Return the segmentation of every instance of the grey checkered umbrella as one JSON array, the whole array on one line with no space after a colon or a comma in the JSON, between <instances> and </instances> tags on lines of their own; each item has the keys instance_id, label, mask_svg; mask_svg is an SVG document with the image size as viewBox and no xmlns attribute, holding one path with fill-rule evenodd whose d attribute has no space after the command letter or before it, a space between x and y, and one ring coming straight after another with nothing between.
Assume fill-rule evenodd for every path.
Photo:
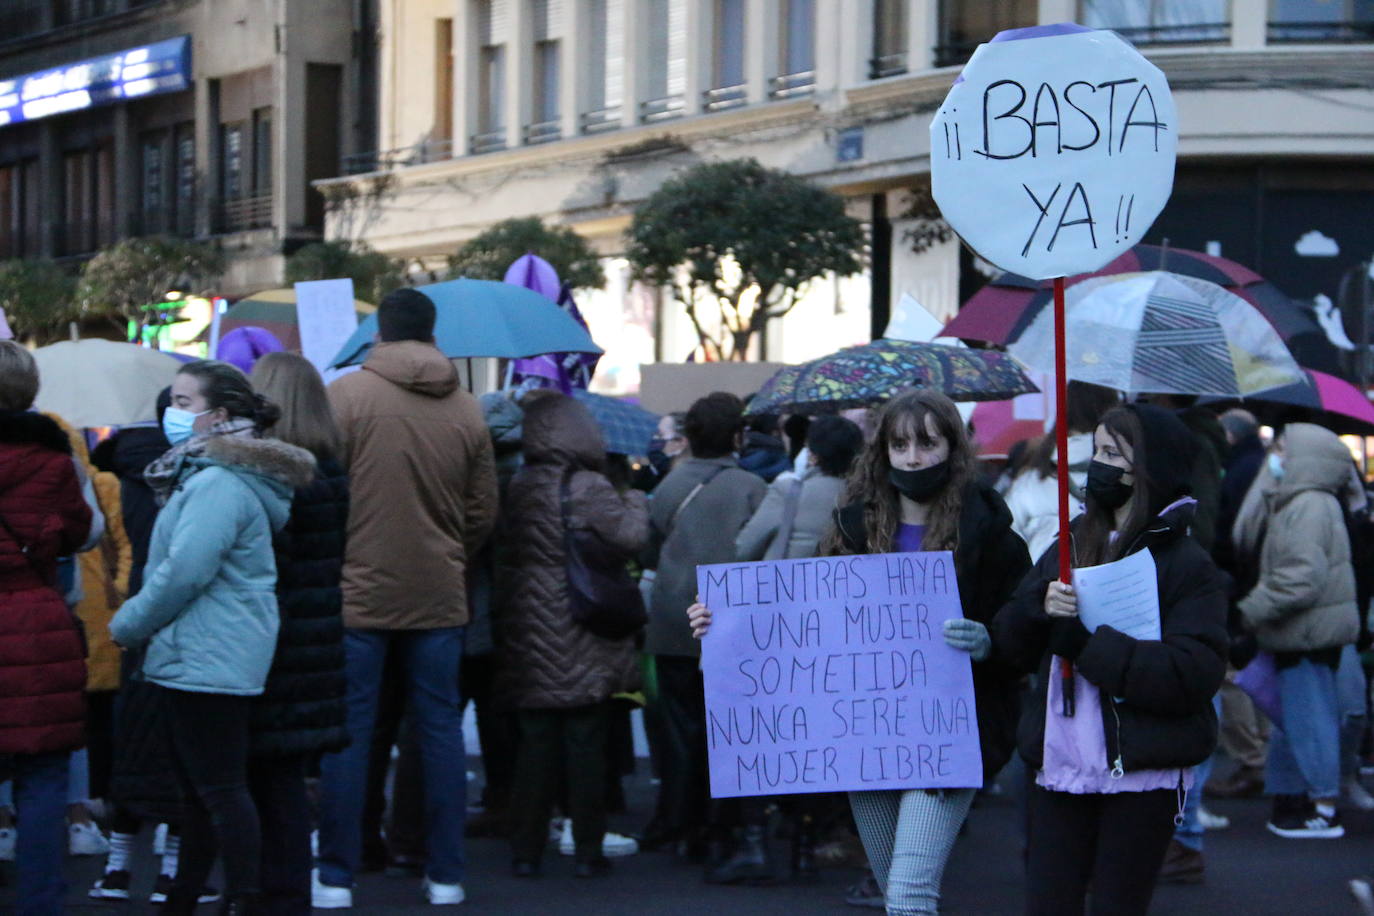
<instances>
[{"instance_id":1,"label":"grey checkered umbrella","mask_svg":"<svg viewBox=\"0 0 1374 916\"><path fill-rule=\"evenodd\" d=\"M1069 287L1066 304L1068 378L1125 391L1195 395L1240 396L1300 381L1305 377L1274 328L1253 305L1217 285L1204 280L1162 271L1099 276ZM1009 350L1028 367L1049 373L1054 372L1053 312L1046 308Z\"/></svg>"}]
</instances>

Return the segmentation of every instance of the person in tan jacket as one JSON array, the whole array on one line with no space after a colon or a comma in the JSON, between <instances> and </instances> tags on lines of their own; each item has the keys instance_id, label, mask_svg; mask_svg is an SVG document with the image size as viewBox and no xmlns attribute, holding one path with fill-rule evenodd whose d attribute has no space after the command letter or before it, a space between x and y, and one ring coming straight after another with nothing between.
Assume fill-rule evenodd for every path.
<instances>
[{"instance_id":1,"label":"person in tan jacket","mask_svg":"<svg viewBox=\"0 0 1374 916\"><path fill-rule=\"evenodd\" d=\"M1284 428L1268 458L1268 472L1275 486L1263 496L1268 518L1260 559L1259 581L1238 605L1261 650L1272 652L1283 716L1275 725L1266 768L1266 792L1273 796L1273 812L1267 829L1284 838L1338 838L1344 833L1336 807L1340 783L1340 723L1336 677L1343 647L1356 641L1361 628L1349 536L1341 503L1351 471L1351 455L1335 433L1313 424L1295 423Z\"/></svg>"},{"instance_id":2,"label":"person in tan jacket","mask_svg":"<svg viewBox=\"0 0 1374 916\"><path fill-rule=\"evenodd\" d=\"M405 678L408 711L419 733L424 770L428 859L424 890L431 904L461 903L466 768L458 687L465 626L469 618L466 590L467 563L493 530L498 501L492 446L479 403L460 387L455 366L434 345L435 304L419 290L402 289L385 296L377 311L379 339L360 371L333 381L328 394L343 436L351 490L343 582L349 747L322 760L322 807L319 866L312 890L316 908L346 908L352 905L351 885L361 857L361 820L371 742L384 663L389 652L397 654Z\"/></svg>"}]
</instances>

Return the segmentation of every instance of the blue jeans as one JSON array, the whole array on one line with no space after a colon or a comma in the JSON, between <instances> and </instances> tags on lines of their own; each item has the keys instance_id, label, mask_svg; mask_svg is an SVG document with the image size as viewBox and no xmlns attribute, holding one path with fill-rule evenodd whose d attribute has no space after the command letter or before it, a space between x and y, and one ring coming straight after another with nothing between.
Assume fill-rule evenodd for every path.
<instances>
[{"instance_id":1,"label":"blue jeans","mask_svg":"<svg viewBox=\"0 0 1374 916\"><path fill-rule=\"evenodd\" d=\"M1365 727L1367 703L1366 698L1368 685L1358 652L1353 644L1344 647L1336 677L1337 693L1341 719L1341 778L1358 777L1359 765L1359 748Z\"/></svg>"},{"instance_id":2,"label":"blue jeans","mask_svg":"<svg viewBox=\"0 0 1374 916\"><path fill-rule=\"evenodd\" d=\"M1328 666L1305 659L1294 665L1277 671L1282 709L1282 723L1275 724L1266 767L1266 793L1273 795L1301 795L1311 799L1333 799L1338 796L1340 781L1340 724L1335 671Z\"/></svg>"},{"instance_id":3,"label":"blue jeans","mask_svg":"<svg viewBox=\"0 0 1374 916\"><path fill-rule=\"evenodd\" d=\"M320 881L328 886L351 887L361 859L362 818L367 782L369 753L384 665L389 647L401 654L401 668L407 679L407 712L418 732L423 772L428 855L427 876L436 883L453 884L462 881L464 864L463 845L466 808L466 763L458 682L464 639L463 627L407 631L348 629L345 635L347 690L347 725L351 743L345 750L324 756L321 762Z\"/></svg>"},{"instance_id":4,"label":"blue jeans","mask_svg":"<svg viewBox=\"0 0 1374 916\"><path fill-rule=\"evenodd\" d=\"M67 841L66 818L69 752L33 755L16 755L13 759L17 823L16 870L17 874L16 913L20 916L53 916L61 913L65 886L62 873Z\"/></svg>"},{"instance_id":5,"label":"blue jeans","mask_svg":"<svg viewBox=\"0 0 1374 916\"><path fill-rule=\"evenodd\" d=\"M1183 816L1183 823L1175 829L1175 838L1179 843L1192 850L1202 852L1204 829L1200 821L1200 811L1204 786L1210 777L1213 766L1214 757L1210 755L1207 759L1193 768L1193 787L1186 795ZM1221 709L1220 694L1216 694L1212 702L1220 723Z\"/></svg>"}]
</instances>

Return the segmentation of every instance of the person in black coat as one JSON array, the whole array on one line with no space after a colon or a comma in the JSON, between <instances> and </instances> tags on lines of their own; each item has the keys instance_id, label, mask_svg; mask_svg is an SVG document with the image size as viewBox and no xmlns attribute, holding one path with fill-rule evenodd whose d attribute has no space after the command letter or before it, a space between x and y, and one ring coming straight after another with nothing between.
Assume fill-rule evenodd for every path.
<instances>
[{"instance_id":1,"label":"person in black coat","mask_svg":"<svg viewBox=\"0 0 1374 916\"><path fill-rule=\"evenodd\" d=\"M1011 514L995 491L977 479L973 449L955 405L944 394L922 389L903 393L883 407L875 436L850 480L848 496L854 501L837 512L835 529L820 549L823 555L952 550L965 617L946 621L942 631L947 644L971 655L984 778L989 782L1010 758L1014 745L1018 673L991 655L990 624L1031 565L1024 541L1011 530ZM935 912L944 868L976 792L971 788L927 792L921 789L850 792L849 796L857 826L889 912ZM687 611L697 638L709 628L710 610L697 603Z\"/></svg>"},{"instance_id":2,"label":"person in black coat","mask_svg":"<svg viewBox=\"0 0 1374 916\"><path fill-rule=\"evenodd\" d=\"M1097 428L1087 484L1086 512L1073 525L1071 547L1075 568L1106 564L1148 549L1156 569L1161 638L1136 638L1105 624L1090 632L1079 618L1076 592L1058 579L1058 544L1047 552L994 621L994 654L1023 672L1039 672L1038 688L1022 714L1017 744L1030 774L1027 913L1034 914L1082 913L1090 895L1092 914L1144 914L1192 777L1190 768L1206 759L1215 748L1217 724L1211 701L1224 675L1226 648L1226 581L1203 548L1188 534L1196 503L1187 496L1194 439L1182 422L1165 409L1137 404L1109 411ZM1066 679L1060 659L1072 664Z\"/></svg>"},{"instance_id":3,"label":"person in black coat","mask_svg":"<svg viewBox=\"0 0 1374 916\"><path fill-rule=\"evenodd\" d=\"M314 481L296 491L287 524L273 539L278 574L277 597L281 620L276 650L262 696L257 699L251 721L249 784L262 819L262 910L271 914L303 914L311 911L311 816L305 777L319 755L347 746L341 580L349 506L349 481L341 463L342 439L333 417L321 377L309 362L297 354L275 353L261 357L250 376L256 391L283 408L272 435L313 452L318 467Z\"/></svg>"},{"instance_id":4,"label":"person in black coat","mask_svg":"<svg viewBox=\"0 0 1374 916\"><path fill-rule=\"evenodd\" d=\"M174 768L171 744L163 720L162 698L157 688L136 677L142 666L142 650L126 650L121 657L121 687L112 708L111 814L109 823L111 849L103 873L88 893L94 899L128 899L135 840L144 820L168 825L153 902L161 902L170 890L179 860L179 825L182 801ZM144 470L171 447L160 422L171 401L170 387L160 392L156 401L157 422L123 427L92 450L92 463L101 470L113 473L119 478L122 521L131 545L132 563L129 578L128 597L140 592L152 531L160 509L152 490L144 478ZM219 895L207 890L200 902L213 902Z\"/></svg>"}]
</instances>

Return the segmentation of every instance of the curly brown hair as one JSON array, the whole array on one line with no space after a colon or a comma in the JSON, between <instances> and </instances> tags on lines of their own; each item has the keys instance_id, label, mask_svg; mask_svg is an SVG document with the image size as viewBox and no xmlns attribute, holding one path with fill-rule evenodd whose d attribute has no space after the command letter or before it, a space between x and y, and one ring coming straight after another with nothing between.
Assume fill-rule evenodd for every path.
<instances>
[{"instance_id":1,"label":"curly brown hair","mask_svg":"<svg viewBox=\"0 0 1374 916\"><path fill-rule=\"evenodd\" d=\"M864 509L864 524L868 552L875 553L891 552L901 516L899 493L889 481L890 464L888 446L895 436L913 436L924 447L933 441L927 427L929 417L935 431L949 443L948 465L950 473L947 485L930 504L923 546L924 550L955 550L958 546L958 526L964 490L975 474L975 455L963 422L954 403L942 393L927 389L907 390L887 403L879 413L874 439L856 462L847 481L845 502L861 502ZM824 549L829 554L844 553L838 530L832 530Z\"/></svg>"}]
</instances>

